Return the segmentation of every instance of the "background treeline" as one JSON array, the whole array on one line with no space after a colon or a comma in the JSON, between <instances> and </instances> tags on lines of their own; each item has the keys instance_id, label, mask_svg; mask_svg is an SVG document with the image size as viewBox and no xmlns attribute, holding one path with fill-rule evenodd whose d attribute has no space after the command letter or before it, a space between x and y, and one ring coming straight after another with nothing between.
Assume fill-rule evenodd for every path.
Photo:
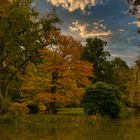
<instances>
[{"instance_id":1,"label":"background treeline","mask_svg":"<svg viewBox=\"0 0 140 140\"><path fill-rule=\"evenodd\" d=\"M1 114L9 112L14 114L19 113L20 114L24 112L36 113L40 111L47 113L56 113L58 107L85 107L89 108L95 106L98 108L96 110L90 110L92 115L93 111L97 113L108 112L104 107L104 101L101 107L100 104L105 98L110 99L107 106L107 110L110 104L114 111L111 115L118 114L121 109L120 103L122 103L129 107L140 107L140 58L138 57L134 65L130 68L125 61L118 57L109 61L110 53L103 50L107 43L99 38L87 38L84 46L81 42L69 36L62 35L58 26L61 22L55 11L49 12L45 16L41 16L37 10L31 5L31 1L27 0L16 0L11 3L7 1L0 1L0 110ZM93 96L88 103L93 103L94 99L99 100L99 104L92 104L88 106L82 97L87 98L85 93L89 93L88 89L92 89L90 96L94 93L100 93L104 96ZM97 110L104 110L101 112Z\"/></svg>"}]
</instances>

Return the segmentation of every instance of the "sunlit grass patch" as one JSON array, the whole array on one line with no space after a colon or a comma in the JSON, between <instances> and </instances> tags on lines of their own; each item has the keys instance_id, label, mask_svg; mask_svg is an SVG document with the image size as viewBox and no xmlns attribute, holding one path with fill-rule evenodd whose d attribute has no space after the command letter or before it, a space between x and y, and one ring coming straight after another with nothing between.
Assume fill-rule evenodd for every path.
<instances>
[{"instance_id":1,"label":"sunlit grass patch","mask_svg":"<svg viewBox=\"0 0 140 140\"><path fill-rule=\"evenodd\" d=\"M58 109L58 114L83 114L84 112L83 113L83 108L58 108L57 111Z\"/></svg>"}]
</instances>

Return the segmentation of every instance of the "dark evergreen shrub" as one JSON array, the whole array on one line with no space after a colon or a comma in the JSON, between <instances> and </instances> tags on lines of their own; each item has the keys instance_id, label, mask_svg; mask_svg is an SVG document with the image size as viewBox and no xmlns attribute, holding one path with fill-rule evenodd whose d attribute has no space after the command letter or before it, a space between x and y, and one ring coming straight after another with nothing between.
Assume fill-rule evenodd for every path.
<instances>
[{"instance_id":1,"label":"dark evergreen shrub","mask_svg":"<svg viewBox=\"0 0 140 140\"><path fill-rule=\"evenodd\" d=\"M84 96L81 102L82 106L83 107L86 114L90 115L95 114L99 114L103 116L108 116L112 118L114 118L118 117L121 111L121 103L122 105L121 98L122 94L118 88L116 86L109 84L101 82L98 82L92 87L87 88Z\"/></svg>"},{"instance_id":2,"label":"dark evergreen shrub","mask_svg":"<svg viewBox=\"0 0 140 140\"><path fill-rule=\"evenodd\" d=\"M34 113L32 114L39 113L39 107L37 103L30 103L32 104L28 104L27 106L29 110L29 113L31 114Z\"/></svg>"}]
</instances>

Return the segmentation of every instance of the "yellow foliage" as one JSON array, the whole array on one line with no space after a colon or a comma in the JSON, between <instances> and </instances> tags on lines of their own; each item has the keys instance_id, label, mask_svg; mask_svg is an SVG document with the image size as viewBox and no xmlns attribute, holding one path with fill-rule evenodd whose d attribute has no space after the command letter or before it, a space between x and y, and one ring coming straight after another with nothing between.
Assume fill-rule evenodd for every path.
<instances>
[{"instance_id":1,"label":"yellow foliage","mask_svg":"<svg viewBox=\"0 0 140 140\"><path fill-rule=\"evenodd\" d=\"M40 112L45 112L46 111L46 107L45 104L41 103L40 102L39 107Z\"/></svg>"},{"instance_id":2,"label":"yellow foliage","mask_svg":"<svg viewBox=\"0 0 140 140\"><path fill-rule=\"evenodd\" d=\"M22 85L23 90L29 91L31 90L36 93L34 99L40 102L41 103L49 103L54 101L58 103L66 104L75 103L80 103L80 100L84 92L84 86L86 86L91 83L90 82L88 78L93 76L93 66L90 62L80 60L80 56L82 47L80 43L72 38L73 37L64 36L58 33L58 31L55 35L55 31L53 35L57 41L56 45L51 45L43 50L39 51L42 55L43 61L44 62L37 66L37 71L35 72L30 73L25 77L23 87ZM55 93L52 93L52 88L55 88ZM78 85L83 85L81 86Z\"/></svg>"},{"instance_id":3,"label":"yellow foliage","mask_svg":"<svg viewBox=\"0 0 140 140\"><path fill-rule=\"evenodd\" d=\"M13 102L12 104L11 102L10 109L10 113L14 115L15 117L19 119L23 119L25 117L25 113L26 115L28 111L27 106L27 104L25 103L21 103Z\"/></svg>"},{"instance_id":4,"label":"yellow foliage","mask_svg":"<svg viewBox=\"0 0 140 140\"><path fill-rule=\"evenodd\" d=\"M126 92L127 93L125 97L129 104L133 105L137 107L140 107L140 67L137 65L135 65L131 70L130 76L131 80L127 82L126 87L127 87Z\"/></svg>"}]
</instances>

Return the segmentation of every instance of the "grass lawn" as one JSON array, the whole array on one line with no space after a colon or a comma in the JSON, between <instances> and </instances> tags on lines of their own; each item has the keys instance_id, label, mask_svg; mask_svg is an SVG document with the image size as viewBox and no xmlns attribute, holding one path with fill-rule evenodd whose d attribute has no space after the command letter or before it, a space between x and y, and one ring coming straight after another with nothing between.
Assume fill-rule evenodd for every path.
<instances>
[{"instance_id":1,"label":"grass lawn","mask_svg":"<svg viewBox=\"0 0 140 140\"><path fill-rule=\"evenodd\" d=\"M10 118L9 119L7 114L7 116L0 116L0 140L78 140L76 139L83 140L105 140L103 139L110 140L139 140L140 136L139 117L139 115L133 119L129 118L120 120L114 120L101 118L97 119L92 119L92 116L87 116L83 113L83 109L81 108L59 108L58 110L58 114L55 115L51 114L44 114L40 113L36 114L27 114L24 119L26 119L22 121L22 119L17 123L13 123L16 121L13 121L14 117L10 116Z\"/></svg>"},{"instance_id":2,"label":"grass lawn","mask_svg":"<svg viewBox=\"0 0 140 140\"><path fill-rule=\"evenodd\" d=\"M58 108L57 111L58 109L58 114L84 114L83 108Z\"/></svg>"}]
</instances>

